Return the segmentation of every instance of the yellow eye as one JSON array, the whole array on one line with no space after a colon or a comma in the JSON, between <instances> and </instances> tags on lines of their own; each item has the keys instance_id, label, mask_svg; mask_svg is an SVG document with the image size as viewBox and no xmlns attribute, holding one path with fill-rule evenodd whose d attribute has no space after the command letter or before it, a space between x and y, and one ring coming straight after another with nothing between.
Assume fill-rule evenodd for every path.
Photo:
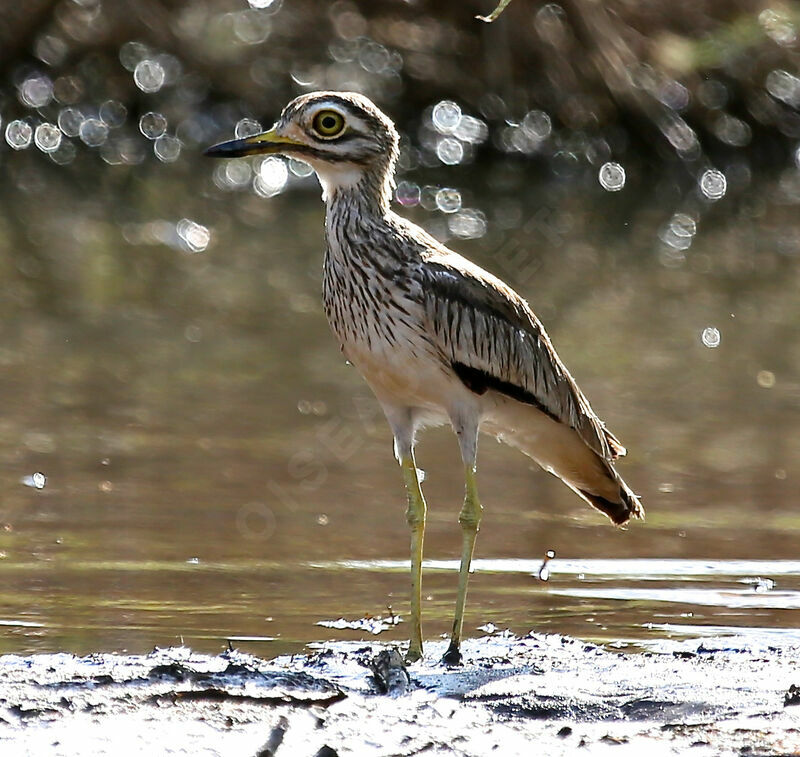
<instances>
[{"instance_id":1,"label":"yellow eye","mask_svg":"<svg viewBox=\"0 0 800 757\"><path fill-rule=\"evenodd\" d=\"M312 125L315 132L320 136L326 138L331 138L337 136L343 131L345 124L344 119L338 112L331 110L321 110L314 117Z\"/></svg>"}]
</instances>

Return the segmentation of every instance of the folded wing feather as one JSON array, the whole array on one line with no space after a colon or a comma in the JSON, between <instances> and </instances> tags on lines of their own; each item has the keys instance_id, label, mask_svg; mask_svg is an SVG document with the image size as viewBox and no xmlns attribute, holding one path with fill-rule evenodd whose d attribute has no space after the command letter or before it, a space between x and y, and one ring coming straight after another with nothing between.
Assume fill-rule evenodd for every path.
<instances>
[{"instance_id":1,"label":"folded wing feather","mask_svg":"<svg viewBox=\"0 0 800 757\"><path fill-rule=\"evenodd\" d=\"M480 393L492 388L535 406L553 418L574 428L585 443L604 460L611 461L625 454L625 448L598 418L555 351L542 325L524 300L501 281L464 258L448 251L437 251L426 256L424 291L426 313L442 350L463 382L474 391Z\"/></svg>"}]
</instances>

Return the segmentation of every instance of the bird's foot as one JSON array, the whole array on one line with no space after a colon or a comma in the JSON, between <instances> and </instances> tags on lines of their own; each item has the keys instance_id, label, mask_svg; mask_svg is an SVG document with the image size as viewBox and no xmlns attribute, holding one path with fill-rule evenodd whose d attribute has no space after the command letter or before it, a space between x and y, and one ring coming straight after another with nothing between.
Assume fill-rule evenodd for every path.
<instances>
[{"instance_id":1,"label":"bird's foot","mask_svg":"<svg viewBox=\"0 0 800 757\"><path fill-rule=\"evenodd\" d=\"M462 657L458 645L451 642L450 646L443 656L442 661L443 664L449 667L456 667L462 665Z\"/></svg>"},{"instance_id":2,"label":"bird's foot","mask_svg":"<svg viewBox=\"0 0 800 757\"><path fill-rule=\"evenodd\" d=\"M421 645L416 645L412 643L409 647L404 659L406 664L410 664L418 661L422 659L423 653Z\"/></svg>"}]
</instances>

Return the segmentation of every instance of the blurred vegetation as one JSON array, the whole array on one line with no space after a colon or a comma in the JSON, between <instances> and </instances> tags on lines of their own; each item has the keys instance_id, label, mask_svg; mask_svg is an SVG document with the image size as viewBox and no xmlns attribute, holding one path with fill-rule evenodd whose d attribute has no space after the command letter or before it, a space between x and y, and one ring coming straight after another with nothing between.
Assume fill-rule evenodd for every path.
<instances>
[{"instance_id":1,"label":"blurred vegetation","mask_svg":"<svg viewBox=\"0 0 800 757\"><path fill-rule=\"evenodd\" d=\"M122 291L139 281L149 291L164 277L158 254L138 262L140 277L131 275L131 261L113 254L122 228L125 243L191 247L180 229L145 225L158 207L181 216L207 208L197 197L187 197L186 185L197 185L199 148L240 128L269 124L292 95L311 89L355 89L366 92L393 115L404 134L401 174L421 169L431 183L470 185L478 174L462 171L446 178L452 166L488 163L501 197L526 190L530 180L586 183L599 176L606 189L620 189L626 178L639 194L623 203L627 208L642 196L658 203L694 193L706 171L712 195L749 187L754 174L786 170L780 190L793 203L800 192L796 148L800 133L797 27L800 15L798 2L648 2L565 0L561 4L514 0L492 25L474 18L493 9L490 1L312 0L112 0L33 0L24 4L4 2L0 39L0 122L5 136L0 159L6 178L0 234L5 272L23 287L7 297L33 296L39 305L58 312L68 292L57 281L78 274L54 266L53 255L69 269L63 247L74 247L82 277L113 259ZM431 111L436 102L456 102L461 119L457 127L438 128ZM480 236L483 220L465 217L460 236ZM249 175L217 180L227 189L247 189ZM103 248L106 262L83 265L94 246ZM400 202L417 205L415 182ZM114 298L106 279L100 288L104 299ZM477 211L492 214L491 195ZM64 234L63 214L77 224ZM430 219L434 232L444 235L443 223ZM702 208L685 212L695 224ZM283 187L263 187L262 197ZM200 180L201 192L214 191Z\"/></svg>"},{"instance_id":2,"label":"blurred vegetation","mask_svg":"<svg viewBox=\"0 0 800 757\"><path fill-rule=\"evenodd\" d=\"M52 100L32 111L16 104L13 87L4 87L4 116L52 117L51 103L97 109L109 97L123 103L131 115L151 109L154 101L178 123L191 119L180 136L203 139L238 114L270 118L298 89L355 87L368 93L410 125L428 105L445 97L457 100L494 124L519 122L532 107L547 111L562 139L607 140L618 158L632 141L638 151L658 159L695 160L704 152L756 151L800 137L800 82L797 78L797 34L800 6L797 2L705 1L675 3L569 0L560 4L515 0L492 26L474 20L491 3L431 0L314 1L245 0L33 0L24 4L4 3L4 24L0 34L0 65L16 89L38 74L55 82ZM144 59L159 60L167 75L163 85L143 92L129 72ZM495 134L494 147L508 147Z\"/></svg>"}]
</instances>

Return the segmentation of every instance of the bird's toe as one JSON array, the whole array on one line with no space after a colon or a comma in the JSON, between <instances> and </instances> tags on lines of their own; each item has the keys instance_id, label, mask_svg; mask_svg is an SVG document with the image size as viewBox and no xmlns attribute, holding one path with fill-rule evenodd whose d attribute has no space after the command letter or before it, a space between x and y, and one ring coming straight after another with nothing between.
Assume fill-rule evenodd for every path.
<instances>
[{"instance_id":1,"label":"bird's toe","mask_svg":"<svg viewBox=\"0 0 800 757\"><path fill-rule=\"evenodd\" d=\"M442 663L449 667L456 667L462 665L462 656L458 647L452 644L445 653L442 658Z\"/></svg>"}]
</instances>

